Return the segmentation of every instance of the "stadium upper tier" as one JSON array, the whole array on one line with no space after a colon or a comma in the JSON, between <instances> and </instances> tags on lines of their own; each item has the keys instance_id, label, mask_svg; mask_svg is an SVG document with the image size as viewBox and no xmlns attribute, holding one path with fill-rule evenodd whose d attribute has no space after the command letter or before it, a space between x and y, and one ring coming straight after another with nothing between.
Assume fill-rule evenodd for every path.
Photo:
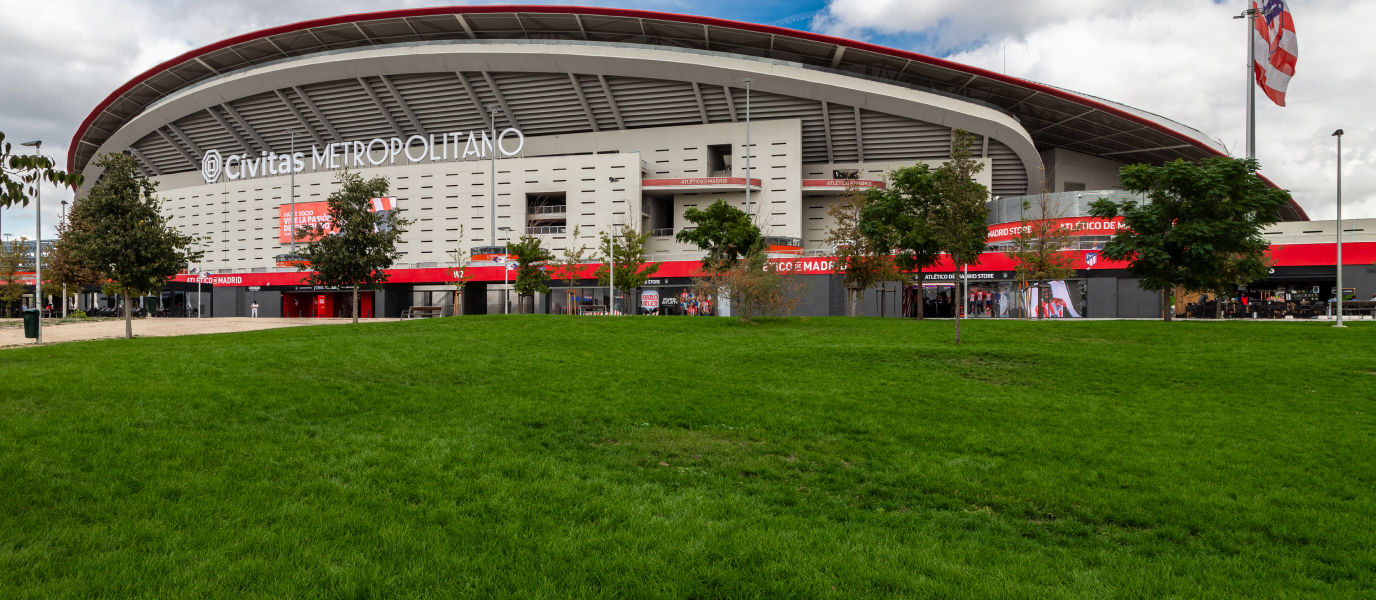
<instances>
[{"instance_id":1,"label":"stadium upper tier","mask_svg":"<svg viewBox=\"0 0 1376 600\"><path fill-rule=\"evenodd\" d=\"M67 166L94 181L100 173L90 164L97 153L133 150L148 174L163 175L198 170L205 149L234 149L253 154L285 150L293 128L298 146L381 136L407 137L488 128L488 106L500 106L496 126L517 128L532 136L734 122L744 120L744 77L756 78L751 97L752 120L801 119L803 163L826 164L903 160L940 160L949 156L949 130L959 126L983 137L979 155L990 159L993 194L1011 196L1038 191L1044 151L1062 149L1121 163L1152 163L1226 155L1226 149L1202 133L1162 117L1089 96L919 54L790 29L701 17L635 10L561 6L464 6L397 10L317 19L240 35L178 56L132 79L100 103L74 134ZM1283 219L1308 219L1293 202Z\"/></svg>"}]
</instances>

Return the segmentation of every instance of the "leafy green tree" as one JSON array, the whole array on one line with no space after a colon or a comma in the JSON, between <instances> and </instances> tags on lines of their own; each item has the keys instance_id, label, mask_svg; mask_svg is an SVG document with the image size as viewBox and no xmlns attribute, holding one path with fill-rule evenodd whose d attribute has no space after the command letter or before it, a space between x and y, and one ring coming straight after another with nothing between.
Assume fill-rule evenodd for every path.
<instances>
[{"instance_id":1,"label":"leafy green tree","mask_svg":"<svg viewBox=\"0 0 1376 600\"><path fill-rule=\"evenodd\" d=\"M12 309L12 305L23 297L26 286L22 277L21 272L26 261L26 254L27 238L22 237L6 242L0 241L0 301L5 302L5 316L10 316Z\"/></svg>"},{"instance_id":2,"label":"leafy green tree","mask_svg":"<svg viewBox=\"0 0 1376 600\"><path fill-rule=\"evenodd\" d=\"M1072 230L1061 227L1060 220L1065 214L1065 210L1045 189L1033 202L1024 200L1018 233L1014 238L1012 248L1003 254L1016 262L1015 272L1019 282L1035 282L1039 288L1047 281L1064 280L1074 275L1075 254L1064 251L1075 237Z\"/></svg>"},{"instance_id":3,"label":"leafy green tree","mask_svg":"<svg viewBox=\"0 0 1376 600\"><path fill-rule=\"evenodd\" d=\"M621 225L619 234L614 239L605 232L600 233L600 243L603 260L610 255L615 259L614 281L615 287L630 295L639 289L646 280L654 275L662 264L661 262L648 262L644 260L645 245L650 236L649 232L639 233L629 226ZM608 269L608 265L604 262L594 273L601 285L608 285L613 271ZM615 306L609 306L609 310L614 311Z\"/></svg>"},{"instance_id":4,"label":"leafy green tree","mask_svg":"<svg viewBox=\"0 0 1376 600\"><path fill-rule=\"evenodd\" d=\"M834 248L835 259L834 268L836 273L843 275L843 284L850 298L850 316L864 315L863 292L884 281L902 281L906 277L896 267L887 247L876 243L862 232L863 216L870 195L852 187L832 205L828 212L835 222L827 232L826 243Z\"/></svg>"},{"instance_id":5,"label":"leafy green tree","mask_svg":"<svg viewBox=\"0 0 1376 600\"><path fill-rule=\"evenodd\" d=\"M73 240L73 231L85 227L84 222L77 220L75 208L70 216L58 222L57 238L50 252L46 253L43 260L45 285L63 289L65 296L78 290L84 285L99 285L101 281L100 272L92 265L81 258ZM63 306L66 307L67 297L63 297Z\"/></svg>"},{"instance_id":6,"label":"leafy green tree","mask_svg":"<svg viewBox=\"0 0 1376 600\"><path fill-rule=\"evenodd\" d=\"M297 231L298 238L311 240L298 253L306 263L297 268L311 270L302 282L310 285L352 287L352 314L354 324L358 321L358 287L378 288L390 278L386 271L400 255L397 243L410 221L400 217L372 211L372 198L387 197L390 183L384 176L366 180L360 175L343 169L336 177L340 187L327 198L328 222L302 228Z\"/></svg>"},{"instance_id":7,"label":"leafy green tree","mask_svg":"<svg viewBox=\"0 0 1376 600\"><path fill-rule=\"evenodd\" d=\"M164 200L155 196L157 183L141 176L133 158L123 154L108 154L100 157L95 164L105 171L85 197L74 203L71 212L72 218L85 226L71 230L70 239L73 255L108 280L107 287L123 295L126 339L132 339L131 296L146 295L160 291L165 282L190 263L200 259L202 252L190 250L193 239L171 226L169 216L161 210Z\"/></svg>"},{"instance_id":8,"label":"leafy green tree","mask_svg":"<svg viewBox=\"0 0 1376 600\"><path fill-rule=\"evenodd\" d=\"M1193 163L1177 160L1158 166L1141 164L1124 167L1119 175L1124 191L1146 194L1149 202L1098 200L1091 205L1091 215L1100 218L1122 217L1125 228L1118 230L1102 250L1109 259L1129 262L1128 271L1135 277L1141 277L1140 288L1161 293L1164 318L1170 321L1174 309L1168 306L1170 292L1179 284L1191 291L1222 291L1269 276L1269 243L1260 235L1263 228L1278 221L1278 209L1290 200L1290 192L1271 188L1255 174L1259 167L1257 160L1216 157Z\"/></svg>"},{"instance_id":9,"label":"leafy green tree","mask_svg":"<svg viewBox=\"0 0 1376 600\"><path fill-rule=\"evenodd\" d=\"M680 230L674 237L679 242L692 243L707 253L701 261L703 271L708 274L731 268L761 242L762 236L759 229L745 212L719 199L704 210L690 208L684 212L684 218L697 226Z\"/></svg>"},{"instance_id":10,"label":"leafy green tree","mask_svg":"<svg viewBox=\"0 0 1376 600\"><path fill-rule=\"evenodd\" d=\"M15 205L27 206L30 197L35 195L40 184L45 181L58 186L79 187L85 179L79 174L70 174L54 168L53 160L43 156L12 153L12 145L5 142L5 134L0 131L0 207L9 207Z\"/></svg>"},{"instance_id":11,"label":"leafy green tree","mask_svg":"<svg viewBox=\"0 0 1376 600\"><path fill-rule=\"evenodd\" d=\"M936 170L933 185L936 198L936 206L931 219L934 237L958 270L965 264L978 264L980 254L987 248L988 230L987 222L989 193L986 187L974 181L973 177L983 169L983 165L973 159L972 150L974 136L961 128L952 131L952 159ZM956 345L961 342L960 309L955 313ZM957 301L963 305L963 299Z\"/></svg>"},{"instance_id":12,"label":"leafy green tree","mask_svg":"<svg viewBox=\"0 0 1376 600\"><path fill-rule=\"evenodd\" d=\"M548 294L550 290L546 283L549 279L548 265L554 258L552 252L542 247L540 238L525 234L516 242L507 242L507 252L515 257L517 268L516 278L513 287L518 294L518 301L523 302L526 297L534 297L538 292Z\"/></svg>"},{"instance_id":13,"label":"leafy green tree","mask_svg":"<svg viewBox=\"0 0 1376 600\"><path fill-rule=\"evenodd\" d=\"M580 238L581 228L575 224L570 240L556 264L555 270L556 276L567 284L567 310L570 315L574 314L574 305L575 287L580 280L588 249L586 245L579 245L575 248L574 241Z\"/></svg>"},{"instance_id":14,"label":"leafy green tree","mask_svg":"<svg viewBox=\"0 0 1376 600\"><path fill-rule=\"evenodd\" d=\"M871 189L868 193L860 217L859 231L879 253L893 253L896 266L902 273L915 272L919 295L925 276L924 271L937 263L941 256L941 247L932 231L931 218L935 205L935 175L927 165L920 163L914 166L900 168L888 173L888 187L884 189ZM916 303L917 319L924 318L923 302L920 296Z\"/></svg>"}]
</instances>

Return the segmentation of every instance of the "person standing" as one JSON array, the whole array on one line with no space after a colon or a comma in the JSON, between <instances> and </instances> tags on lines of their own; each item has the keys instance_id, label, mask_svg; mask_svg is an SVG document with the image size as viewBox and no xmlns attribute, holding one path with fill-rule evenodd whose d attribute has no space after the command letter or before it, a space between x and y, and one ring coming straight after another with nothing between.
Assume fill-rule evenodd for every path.
<instances>
[{"instance_id":1,"label":"person standing","mask_svg":"<svg viewBox=\"0 0 1376 600\"><path fill-rule=\"evenodd\" d=\"M257 318L258 316L259 303L255 300L251 305L251 318Z\"/></svg>"}]
</instances>

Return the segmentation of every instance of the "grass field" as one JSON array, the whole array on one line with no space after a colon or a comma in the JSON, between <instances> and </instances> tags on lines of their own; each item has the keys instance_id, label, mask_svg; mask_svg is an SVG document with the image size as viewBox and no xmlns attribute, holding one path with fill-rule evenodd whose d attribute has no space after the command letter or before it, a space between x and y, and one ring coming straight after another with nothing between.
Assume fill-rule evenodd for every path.
<instances>
[{"instance_id":1,"label":"grass field","mask_svg":"<svg viewBox=\"0 0 1376 600\"><path fill-rule=\"evenodd\" d=\"M1376 323L1355 323L1346 330L1298 323L966 322L966 345L953 347L951 322L813 318L742 325L726 319L492 316L153 339L115 340L0 351L0 596L4 598L1141 598L1369 598L1376 594L1376 424Z\"/></svg>"}]
</instances>

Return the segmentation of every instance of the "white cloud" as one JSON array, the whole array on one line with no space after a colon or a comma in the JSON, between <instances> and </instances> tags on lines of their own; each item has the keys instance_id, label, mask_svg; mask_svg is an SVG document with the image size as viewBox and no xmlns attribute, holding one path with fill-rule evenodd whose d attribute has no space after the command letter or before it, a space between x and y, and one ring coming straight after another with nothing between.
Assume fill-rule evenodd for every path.
<instances>
[{"instance_id":1,"label":"white cloud","mask_svg":"<svg viewBox=\"0 0 1376 600\"><path fill-rule=\"evenodd\" d=\"M918 51L937 52L945 48L964 47L946 58L1000 72L1007 47L1007 74L1099 96L1162 115L1218 137L1237 154L1243 154L1245 35L1240 21L1230 18L1243 8L1241 1L1222 4L1165 0L1161 2L1024 2L1006 11L985 0L962 2L941 0L893 1L835 0L819 24L831 32L855 36L909 34L925 41ZM1368 67L1376 61L1376 48L1363 42L1365 18L1376 6L1373 0L1290 1L1300 48L1297 75L1288 88L1287 107L1276 107L1258 93L1258 155L1266 175L1293 194L1314 220L1335 217L1335 166L1333 130L1344 127L1344 217L1376 218L1376 178L1365 167L1376 162L1376 125L1364 124L1363 99L1376 89Z\"/></svg>"}]
</instances>

